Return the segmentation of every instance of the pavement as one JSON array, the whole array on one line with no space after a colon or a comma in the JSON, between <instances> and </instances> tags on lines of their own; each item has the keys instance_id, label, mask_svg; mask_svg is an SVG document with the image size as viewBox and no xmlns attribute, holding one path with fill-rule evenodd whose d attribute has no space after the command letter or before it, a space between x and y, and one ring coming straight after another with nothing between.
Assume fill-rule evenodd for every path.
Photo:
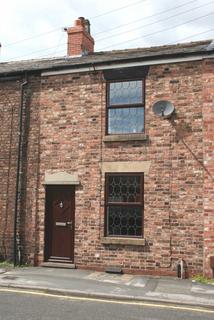
<instances>
[{"instance_id":1,"label":"pavement","mask_svg":"<svg viewBox=\"0 0 214 320\"><path fill-rule=\"evenodd\" d=\"M153 302L188 305L193 306L204 307L214 309L214 285L209 285L201 284L197 282L193 282L189 279L179 279L171 277L160 277L144 276L124 274L111 274L103 272L89 271L77 269L64 269L40 267L26 267L22 268L15 268L10 270L0 269L0 287L13 288L41 291L53 294L74 296L101 299L106 299L134 301Z\"/></svg>"}]
</instances>

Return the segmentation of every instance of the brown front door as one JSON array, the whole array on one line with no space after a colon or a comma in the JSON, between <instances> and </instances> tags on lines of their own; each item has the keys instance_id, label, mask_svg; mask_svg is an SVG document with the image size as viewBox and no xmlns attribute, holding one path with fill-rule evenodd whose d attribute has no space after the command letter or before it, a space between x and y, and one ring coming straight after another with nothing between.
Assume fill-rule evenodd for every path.
<instances>
[{"instance_id":1,"label":"brown front door","mask_svg":"<svg viewBox=\"0 0 214 320\"><path fill-rule=\"evenodd\" d=\"M74 262L74 224L75 202L75 191L74 186L46 186L46 213L45 246L45 261L60 262Z\"/></svg>"}]
</instances>

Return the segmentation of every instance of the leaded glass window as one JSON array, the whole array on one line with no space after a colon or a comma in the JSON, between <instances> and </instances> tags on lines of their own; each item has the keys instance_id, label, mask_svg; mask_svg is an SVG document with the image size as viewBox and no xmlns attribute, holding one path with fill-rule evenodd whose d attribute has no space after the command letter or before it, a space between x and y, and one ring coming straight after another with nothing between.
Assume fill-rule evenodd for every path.
<instances>
[{"instance_id":1,"label":"leaded glass window","mask_svg":"<svg viewBox=\"0 0 214 320\"><path fill-rule=\"evenodd\" d=\"M137 80L135 81L112 82L108 84L108 110L107 114L108 120L108 134L121 134L136 133L140 133L144 132L144 82L141 80Z\"/></svg>"},{"instance_id":2,"label":"leaded glass window","mask_svg":"<svg viewBox=\"0 0 214 320\"><path fill-rule=\"evenodd\" d=\"M137 104L142 103L142 93L143 95L142 88L142 81L126 81L122 82L114 82L110 83L110 105L114 105L133 104Z\"/></svg>"},{"instance_id":3,"label":"leaded glass window","mask_svg":"<svg viewBox=\"0 0 214 320\"><path fill-rule=\"evenodd\" d=\"M143 174L107 174L106 177L106 236L115 236L142 237L143 233Z\"/></svg>"}]
</instances>

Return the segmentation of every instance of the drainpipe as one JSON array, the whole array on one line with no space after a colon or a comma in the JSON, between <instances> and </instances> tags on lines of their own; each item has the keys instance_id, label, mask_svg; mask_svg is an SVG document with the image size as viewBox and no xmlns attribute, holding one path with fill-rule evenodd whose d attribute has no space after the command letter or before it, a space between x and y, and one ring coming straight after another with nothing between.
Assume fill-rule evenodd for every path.
<instances>
[{"instance_id":1,"label":"drainpipe","mask_svg":"<svg viewBox=\"0 0 214 320\"><path fill-rule=\"evenodd\" d=\"M20 194L19 190L20 178L21 156L22 148L22 141L23 123L22 125L23 119L23 115L24 95L24 88L27 84L27 74L23 83L21 83L20 96L21 94L20 103L19 114L18 135L18 143L17 158L17 162L16 183L15 203L14 214L14 233L13 254L13 261L15 267L17 264L17 226L18 206L19 198ZM20 251L19 253L19 264L20 262ZM19 246L19 251L20 249L20 244Z\"/></svg>"}]
</instances>

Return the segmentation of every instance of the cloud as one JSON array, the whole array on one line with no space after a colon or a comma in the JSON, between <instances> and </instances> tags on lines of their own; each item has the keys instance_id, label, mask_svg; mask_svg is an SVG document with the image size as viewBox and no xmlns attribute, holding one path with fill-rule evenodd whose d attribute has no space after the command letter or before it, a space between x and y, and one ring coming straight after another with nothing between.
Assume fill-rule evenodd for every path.
<instances>
[{"instance_id":1,"label":"cloud","mask_svg":"<svg viewBox=\"0 0 214 320\"><path fill-rule=\"evenodd\" d=\"M117 49L175 43L181 39L189 37L190 41L193 34L193 40L209 38L213 37L214 31L205 32L214 28L214 14L198 19L199 17L214 12L214 1L208 0L177 0L175 3L170 0L144 0L140 1L122 0L110 0L106 1L94 0L54 0L11 0L7 0L1 10L0 29L0 41L2 44L1 57L1 61L17 59L25 59L43 57L66 54L66 33L62 31L62 26L71 26L76 18L80 16L84 16L90 19L91 25L92 35L94 35L96 45L95 48L98 51L106 48L105 50ZM197 19L197 20L187 23L191 19ZM36 36L43 33L47 33L40 36ZM28 40L17 42L24 39ZM179 24L181 26L173 27ZM179 6L179 8L172 9ZM16 42L18 43L9 45Z\"/></svg>"}]
</instances>

